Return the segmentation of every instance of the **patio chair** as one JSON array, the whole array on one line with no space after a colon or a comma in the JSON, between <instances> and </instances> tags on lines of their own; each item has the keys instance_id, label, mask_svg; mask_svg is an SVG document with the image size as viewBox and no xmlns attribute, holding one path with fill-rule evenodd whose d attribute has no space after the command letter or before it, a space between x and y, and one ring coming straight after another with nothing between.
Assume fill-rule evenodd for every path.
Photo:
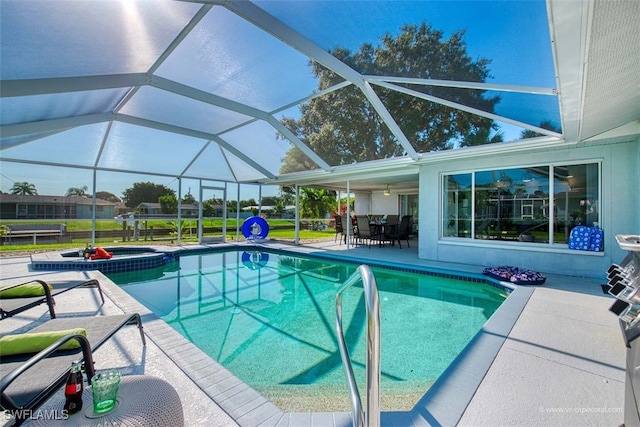
<instances>
[{"instance_id":1,"label":"patio chair","mask_svg":"<svg viewBox=\"0 0 640 427\"><path fill-rule=\"evenodd\" d=\"M385 224L388 226L394 226L398 225L399 219L399 215L393 214L389 214L391 215L387 215Z\"/></svg>"},{"instance_id":2,"label":"patio chair","mask_svg":"<svg viewBox=\"0 0 640 427\"><path fill-rule=\"evenodd\" d=\"M54 297L70 290L80 287L97 287L99 292L102 303L104 304L104 296L98 280L93 279L89 280L58 282L48 283L42 280L35 279L29 282L0 288L0 320L9 317L13 316L38 305L45 303L48 305L50 315L52 319L56 317L54 308L55 302ZM17 288L26 285L33 289L41 287L40 295L16 297L3 297L2 292L9 290L15 291Z\"/></svg>"},{"instance_id":3,"label":"patio chair","mask_svg":"<svg viewBox=\"0 0 640 427\"><path fill-rule=\"evenodd\" d=\"M347 230L348 230L348 234L353 238L355 242L357 242L358 236L358 231L357 227L354 227L350 219L346 216L341 216L341 222L343 231L343 235L346 243Z\"/></svg>"},{"instance_id":4,"label":"patio chair","mask_svg":"<svg viewBox=\"0 0 640 427\"><path fill-rule=\"evenodd\" d=\"M368 216L363 215L357 215L356 218L358 230L358 240L369 247L373 241L377 241L381 244L381 236L376 230L371 227Z\"/></svg>"},{"instance_id":5,"label":"patio chair","mask_svg":"<svg viewBox=\"0 0 640 427\"><path fill-rule=\"evenodd\" d=\"M393 214L389 214L386 218L383 228L383 235L381 238L384 242L388 242L393 245L394 243L394 236L396 236L398 232L399 222L399 215Z\"/></svg>"},{"instance_id":6,"label":"patio chair","mask_svg":"<svg viewBox=\"0 0 640 427\"><path fill-rule=\"evenodd\" d=\"M406 215L402 217L399 225L396 227L389 227L389 233L384 237L390 240L394 244L396 240L402 250L401 240L405 240L407 243L407 247L409 247L409 238L411 231L411 215Z\"/></svg>"},{"instance_id":7,"label":"patio chair","mask_svg":"<svg viewBox=\"0 0 640 427\"><path fill-rule=\"evenodd\" d=\"M132 314L52 319L28 331L30 333L64 331L79 327L86 330L86 335L74 334L65 336L38 353L19 354L0 357L0 407L16 416L16 425L20 425L29 414L49 398L64 384L69 373L72 361L83 360L89 386L95 371L92 353L124 326L130 324L137 324L143 346L146 344L140 315ZM80 344L80 348L71 350L57 350L65 343L75 338Z\"/></svg>"},{"instance_id":8,"label":"patio chair","mask_svg":"<svg viewBox=\"0 0 640 427\"><path fill-rule=\"evenodd\" d=\"M335 215L334 220L335 218L335 231L334 244L336 241L339 234L340 236L340 244L341 244L344 237L344 230L342 224L342 220L340 215Z\"/></svg>"}]
</instances>

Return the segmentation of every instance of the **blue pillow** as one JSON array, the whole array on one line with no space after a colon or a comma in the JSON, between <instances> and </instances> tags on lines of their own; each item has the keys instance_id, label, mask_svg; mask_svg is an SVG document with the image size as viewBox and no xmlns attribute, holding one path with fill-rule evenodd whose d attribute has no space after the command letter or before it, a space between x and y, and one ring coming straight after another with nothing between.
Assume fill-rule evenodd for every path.
<instances>
[{"instance_id":1,"label":"blue pillow","mask_svg":"<svg viewBox=\"0 0 640 427\"><path fill-rule=\"evenodd\" d=\"M580 225L574 227L571 231L568 246L571 249L589 251L602 251L603 245L603 230L596 226L590 227Z\"/></svg>"},{"instance_id":2,"label":"blue pillow","mask_svg":"<svg viewBox=\"0 0 640 427\"><path fill-rule=\"evenodd\" d=\"M589 247L591 239L591 231L588 226L580 225L574 227L571 231L568 245L570 249L581 250L589 250Z\"/></svg>"},{"instance_id":3,"label":"blue pillow","mask_svg":"<svg viewBox=\"0 0 640 427\"><path fill-rule=\"evenodd\" d=\"M590 228L590 236L589 251L602 251L603 245L603 230L595 226Z\"/></svg>"}]
</instances>

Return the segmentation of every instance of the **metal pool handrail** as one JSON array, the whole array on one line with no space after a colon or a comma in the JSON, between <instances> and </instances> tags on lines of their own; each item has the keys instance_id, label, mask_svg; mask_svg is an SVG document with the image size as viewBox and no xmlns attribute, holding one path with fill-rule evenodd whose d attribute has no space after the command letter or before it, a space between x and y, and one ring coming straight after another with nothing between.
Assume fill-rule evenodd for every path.
<instances>
[{"instance_id":1,"label":"metal pool handrail","mask_svg":"<svg viewBox=\"0 0 640 427\"><path fill-rule=\"evenodd\" d=\"M380 363L380 320L378 290L375 278L370 268L366 265L361 265L338 290L336 296L336 327L340 352L346 375L353 411L353 427L359 427L363 426L376 427L380 426L380 378L381 374ZM367 330L366 387L367 391L366 402L366 412L363 411L357 384L355 380L350 356L345 342L342 324L342 293L357 282L362 279L365 298Z\"/></svg>"}]
</instances>

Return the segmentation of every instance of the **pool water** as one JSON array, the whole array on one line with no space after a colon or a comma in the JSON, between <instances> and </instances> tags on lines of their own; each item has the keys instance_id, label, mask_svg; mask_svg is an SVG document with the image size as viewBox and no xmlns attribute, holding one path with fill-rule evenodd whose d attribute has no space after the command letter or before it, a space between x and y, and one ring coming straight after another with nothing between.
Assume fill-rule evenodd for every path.
<instances>
[{"instance_id":1,"label":"pool water","mask_svg":"<svg viewBox=\"0 0 640 427\"><path fill-rule=\"evenodd\" d=\"M111 279L206 353L285 411L349 411L350 407L346 382L335 331L335 299L337 290L359 265L281 253L231 251L180 256L179 265L127 273L108 274ZM383 410L410 410L482 327L507 296L507 292L487 284L373 267L379 292L381 321L381 396ZM364 394L366 335L364 295L361 284L348 289L343 296L343 326L360 392Z\"/></svg>"}]
</instances>

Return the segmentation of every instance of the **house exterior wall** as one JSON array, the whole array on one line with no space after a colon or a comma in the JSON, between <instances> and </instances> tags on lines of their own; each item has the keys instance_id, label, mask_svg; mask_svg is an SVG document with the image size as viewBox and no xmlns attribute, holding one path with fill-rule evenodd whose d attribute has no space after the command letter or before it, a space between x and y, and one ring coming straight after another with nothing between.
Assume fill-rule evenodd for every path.
<instances>
[{"instance_id":1,"label":"house exterior wall","mask_svg":"<svg viewBox=\"0 0 640 427\"><path fill-rule=\"evenodd\" d=\"M516 152L510 155L496 155L476 156L464 159L450 159L421 166L420 174L419 259L478 265L479 273L482 267L501 265L514 265L547 273L599 278L605 278L605 271L612 263L621 261L627 254L617 246L615 234L640 234L640 138L628 142L616 143L599 142L583 143L562 148ZM442 192L441 175L488 169L503 169L530 165L582 161L587 162L602 161L601 187L602 209L599 221L604 233L604 252L594 252L571 250L565 245L536 243L477 240L458 238L441 238Z\"/></svg>"},{"instance_id":2,"label":"house exterior wall","mask_svg":"<svg viewBox=\"0 0 640 427\"><path fill-rule=\"evenodd\" d=\"M96 219L111 219L115 217L115 205L96 205ZM92 205L77 205L77 219L92 219Z\"/></svg>"},{"instance_id":3,"label":"house exterior wall","mask_svg":"<svg viewBox=\"0 0 640 427\"><path fill-rule=\"evenodd\" d=\"M386 215L391 214L399 214L399 194L392 191L390 195L386 196L384 195L383 190L379 192L373 192L371 196L372 200L372 207L371 214L382 214Z\"/></svg>"},{"instance_id":4,"label":"house exterior wall","mask_svg":"<svg viewBox=\"0 0 640 427\"><path fill-rule=\"evenodd\" d=\"M77 205L76 208L76 218L81 219L90 219L92 218L91 205ZM96 216L97 214L99 212L96 212Z\"/></svg>"},{"instance_id":5,"label":"house exterior wall","mask_svg":"<svg viewBox=\"0 0 640 427\"><path fill-rule=\"evenodd\" d=\"M372 206L371 201L371 194L363 192L353 192L355 198L354 203L354 212L351 212L352 216L355 212L356 215L365 215L371 213Z\"/></svg>"},{"instance_id":6,"label":"house exterior wall","mask_svg":"<svg viewBox=\"0 0 640 427\"><path fill-rule=\"evenodd\" d=\"M40 219L44 220L49 219L92 219L92 200L74 197L58 196L20 195L2 194L0 197L0 219L8 220L11 219ZM104 201L99 201L96 206L96 219L108 219L115 217L117 204Z\"/></svg>"},{"instance_id":7,"label":"house exterior wall","mask_svg":"<svg viewBox=\"0 0 640 427\"><path fill-rule=\"evenodd\" d=\"M375 191L371 193L356 193L355 205L357 214L381 214L385 215L392 214L399 214L399 200L400 194L392 191L390 195L386 196L384 195L383 191Z\"/></svg>"}]
</instances>

